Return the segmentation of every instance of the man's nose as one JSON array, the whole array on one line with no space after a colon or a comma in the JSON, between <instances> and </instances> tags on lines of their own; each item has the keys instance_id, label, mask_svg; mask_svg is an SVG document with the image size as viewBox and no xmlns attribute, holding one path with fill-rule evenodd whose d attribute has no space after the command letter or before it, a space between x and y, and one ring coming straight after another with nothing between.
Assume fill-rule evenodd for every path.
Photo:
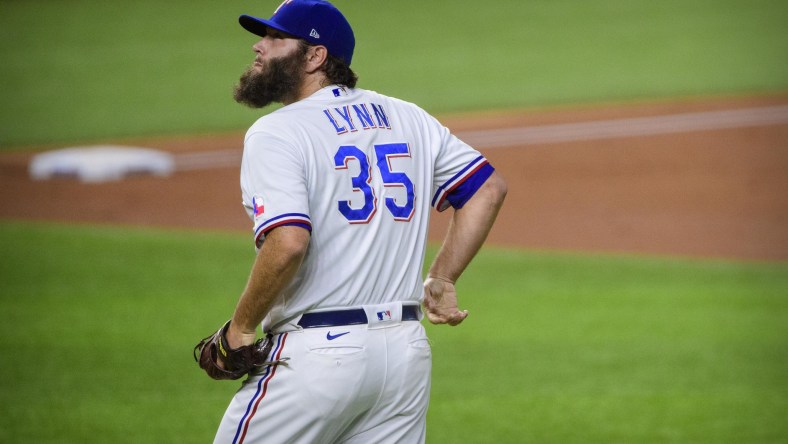
<instances>
[{"instance_id":1,"label":"man's nose","mask_svg":"<svg viewBox=\"0 0 788 444\"><path fill-rule=\"evenodd\" d=\"M263 52L266 39L266 37L263 37L253 45L253 51L256 52Z\"/></svg>"}]
</instances>

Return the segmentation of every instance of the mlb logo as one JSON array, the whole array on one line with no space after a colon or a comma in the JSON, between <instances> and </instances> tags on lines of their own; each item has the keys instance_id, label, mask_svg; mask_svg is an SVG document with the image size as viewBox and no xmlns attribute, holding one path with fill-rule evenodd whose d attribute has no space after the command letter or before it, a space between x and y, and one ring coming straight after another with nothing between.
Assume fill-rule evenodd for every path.
<instances>
[{"instance_id":1,"label":"mlb logo","mask_svg":"<svg viewBox=\"0 0 788 444\"><path fill-rule=\"evenodd\" d=\"M392 318L390 309L389 310L383 311L377 312L377 317L379 321L384 321L393 319Z\"/></svg>"}]
</instances>

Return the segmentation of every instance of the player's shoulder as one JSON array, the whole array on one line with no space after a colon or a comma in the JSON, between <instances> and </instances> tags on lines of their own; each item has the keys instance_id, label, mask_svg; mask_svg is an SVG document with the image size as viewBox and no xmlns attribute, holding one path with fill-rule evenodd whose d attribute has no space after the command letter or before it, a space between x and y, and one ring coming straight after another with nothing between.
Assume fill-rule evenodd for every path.
<instances>
[{"instance_id":1,"label":"player's shoulder","mask_svg":"<svg viewBox=\"0 0 788 444\"><path fill-rule=\"evenodd\" d=\"M270 113L259 117L248 129L244 137L244 159L260 158L261 156L271 162L276 158L301 158L302 156L298 154L300 145L297 138L298 129L292 127L286 112L279 112L283 109L277 109Z\"/></svg>"},{"instance_id":2,"label":"player's shoulder","mask_svg":"<svg viewBox=\"0 0 788 444\"><path fill-rule=\"evenodd\" d=\"M376 100L380 102L384 102L396 107L409 110L414 112L427 113L425 110L418 105L412 102L371 90L357 88L352 91L357 94L361 95L372 101Z\"/></svg>"},{"instance_id":3,"label":"player's shoulder","mask_svg":"<svg viewBox=\"0 0 788 444\"><path fill-rule=\"evenodd\" d=\"M416 103L396 97L388 95L372 90L355 89L355 91L363 95L363 101L367 102L376 103L384 105L385 109L398 117L403 122L408 122L409 127L413 128L415 127L428 128L441 126L440 122L436 118L423 108Z\"/></svg>"},{"instance_id":4,"label":"player's shoulder","mask_svg":"<svg viewBox=\"0 0 788 444\"><path fill-rule=\"evenodd\" d=\"M435 118L415 103L375 91L361 88L349 88L333 85L324 88L307 98L300 101L277 109L257 119L247 132L246 137L247 141L250 137L272 139L284 142L302 143L304 135L309 134L313 137L317 137L326 122L326 113L331 114L334 109L341 109L347 106L382 106L383 112L395 115L411 124L418 122L422 125L426 122L436 122Z\"/></svg>"},{"instance_id":5,"label":"player's shoulder","mask_svg":"<svg viewBox=\"0 0 788 444\"><path fill-rule=\"evenodd\" d=\"M298 119L293 119L292 116L293 112L285 107L284 107L271 111L271 112L260 117L250 126L248 133L263 132L267 132L282 133L282 129L291 126Z\"/></svg>"},{"instance_id":6,"label":"player's shoulder","mask_svg":"<svg viewBox=\"0 0 788 444\"><path fill-rule=\"evenodd\" d=\"M291 149L299 146L299 134L303 133L302 123L302 119L298 118L300 114L296 110L289 107L282 107L260 117L249 127L244 137L245 145L260 146L258 145L271 146L282 146Z\"/></svg>"}]
</instances>

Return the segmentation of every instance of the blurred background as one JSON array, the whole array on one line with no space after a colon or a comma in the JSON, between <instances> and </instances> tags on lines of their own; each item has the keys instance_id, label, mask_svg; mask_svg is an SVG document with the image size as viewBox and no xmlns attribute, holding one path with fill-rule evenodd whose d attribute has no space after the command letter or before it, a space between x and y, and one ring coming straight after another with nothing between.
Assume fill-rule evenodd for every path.
<instances>
[{"instance_id":1,"label":"blurred background","mask_svg":"<svg viewBox=\"0 0 788 444\"><path fill-rule=\"evenodd\" d=\"M625 1L498 1L494 3L402 0L396 2L372 0L362 2L336 1L354 25L357 41L353 69L360 74L361 86L415 102L435 113L676 97L784 91L788 82L788 39L784 30L788 12L784 2L767 0ZM255 37L239 27L234 17L246 13L269 17L277 2L148 1L126 2L112 1L40 0L0 2L0 82L0 147L112 137L244 130L259 113L239 107L229 99L232 86L251 59Z\"/></svg>"},{"instance_id":2,"label":"blurred background","mask_svg":"<svg viewBox=\"0 0 788 444\"><path fill-rule=\"evenodd\" d=\"M788 3L783 1L503 0L499 2L336 0L354 27L357 43L353 65L362 87L417 103L478 147L510 181L508 200L490 240L457 285L470 318L459 328L429 327L434 359L432 394L428 425L428 443L787 442L788 401L788 192ZM0 442L79 443L209 442L238 383L209 381L192 360L191 347L230 317L255 255L238 191L237 164L245 129L265 111L245 109L231 100L232 86L252 60L255 38L236 23L241 13L269 17L279 1L156 1L0 0L0 314ZM190 167L166 177L135 177L95 185L66 178L34 182L27 172L31 157L46 150L97 143L163 148L183 164L186 154L220 151L221 157L188 157ZM435 216L426 262L434 255L447 219ZM492 134L509 141L491 143ZM635 135L644 121L647 134Z\"/></svg>"}]
</instances>

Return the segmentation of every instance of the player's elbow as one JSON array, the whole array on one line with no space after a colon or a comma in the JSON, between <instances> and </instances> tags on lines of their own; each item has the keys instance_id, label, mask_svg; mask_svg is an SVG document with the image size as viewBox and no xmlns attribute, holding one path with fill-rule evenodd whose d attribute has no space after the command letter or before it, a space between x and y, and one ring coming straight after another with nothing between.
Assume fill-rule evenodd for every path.
<instances>
[{"instance_id":1,"label":"player's elbow","mask_svg":"<svg viewBox=\"0 0 788 444\"><path fill-rule=\"evenodd\" d=\"M494 206L501 207L508 192L508 186L504 178L495 171L487 180L484 185L487 190L487 197Z\"/></svg>"},{"instance_id":2,"label":"player's elbow","mask_svg":"<svg viewBox=\"0 0 788 444\"><path fill-rule=\"evenodd\" d=\"M508 189L506 182L497 172L494 172L482 185L469 201L460 209L465 213L475 213L480 214L484 213L492 216L491 220L495 218L505 199Z\"/></svg>"}]
</instances>

